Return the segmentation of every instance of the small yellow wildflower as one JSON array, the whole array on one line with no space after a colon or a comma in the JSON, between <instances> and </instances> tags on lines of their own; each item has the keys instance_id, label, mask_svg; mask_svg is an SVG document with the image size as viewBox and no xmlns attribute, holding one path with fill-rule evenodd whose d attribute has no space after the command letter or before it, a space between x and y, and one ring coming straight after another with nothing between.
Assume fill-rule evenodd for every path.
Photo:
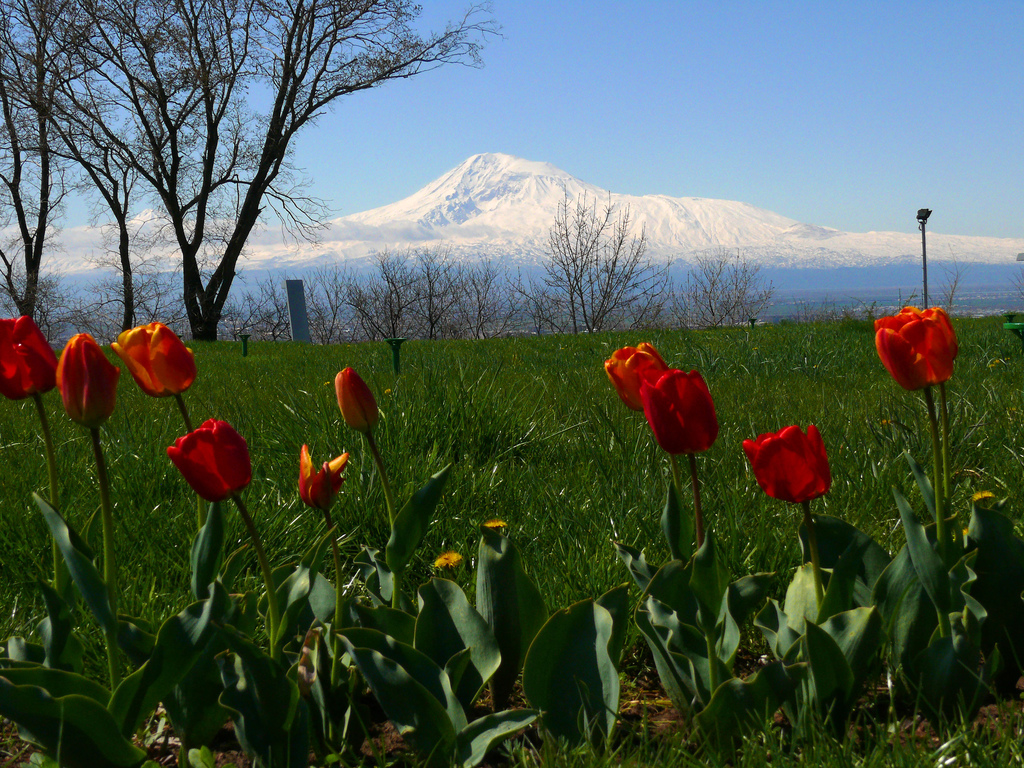
<instances>
[{"instance_id":1,"label":"small yellow wildflower","mask_svg":"<svg viewBox=\"0 0 1024 768\"><path fill-rule=\"evenodd\" d=\"M887 426L891 424L891 421L887 419L883 419L880 423L882 426Z\"/></svg>"},{"instance_id":2,"label":"small yellow wildflower","mask_svg":"<svg viewBox=\"0 0 1024 768\"><path fill-rule=\"evenodd\" d=\"M995 494L993 492L986 490L974 493L971 499L972 503L976 503L985 499L995 498Z\"/></svg>"},{"instance_id":3,"label":"small yellow wildflower","mask_svg":"<svg viewBox=\"0 0 1024 768\"><path fill-rule=\"evenodd\" d=\"M434 568L441 569L453 570L463 563L463 556L452 549L443 553L435 559Z\"/></svg>"},{"instance_id":4,"label":"small yellow wildflower","mask_svg":"<svg viewBox=\"0 0 1024 768\"><path fill-rule=\"evenodd\" d=\"M483 523L483 527L494 530L499 530L507 528L508 524L504 521L498 518L490 519Z\"/></svg>"},{"instance_id":5,"label":"small yellow wildflower","mask_svg":"<svg viewBox=\"0 0 1024 768\"><path fill-rule=\"evenodd\" d=\"M392 389L388 388L384 390L384 395L389 395L392 393Z\"/></svg>"}]
</instances>

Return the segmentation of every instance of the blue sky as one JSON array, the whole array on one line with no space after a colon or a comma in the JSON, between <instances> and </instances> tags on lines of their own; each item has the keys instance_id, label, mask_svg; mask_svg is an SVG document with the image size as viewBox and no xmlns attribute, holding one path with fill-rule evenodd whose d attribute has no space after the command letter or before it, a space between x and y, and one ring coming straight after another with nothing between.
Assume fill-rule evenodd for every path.
<instances>
[{"instance_id":1,"label":"blue sky","mask_svg":"<svg viewBox=\"0 0 1024 768\"><path fill-rule=\"evenodd\" d=\"M630 11L624 3L601 0L495 0L492 9L503 35L487 42L482 70L453 66L346 98L298 141L296 159L314 178L314 189L341 215L395 202L477 152L502 152L551 163L584 180L616 192L741 200L806 222L853 231L916 229L916 209L932 207L931 230L960 234L1024 238L1024 3L776 2L640 2ZM427 0L424 23L434 27L465 9L465 2Z\"/></svg>"},{"instance_id":2,"label":"blue sky","mask_svg":"<svg viewBox=\"0 0 1024 768\"><path fill-rule=\"evenodd\" d=\"M915 231L917 208L932 207L932 232L1024 238L1024 2L693 2L661 0L628 4L606 0L493 0L493 15L503 32L486 43L483 69L451 66L344 98L296 139L294 159L312 181L311 191L329 201L336 216L396 202L478 152L502 152L553 164L583 180L615 192L738 199L805 222L852 231ZM467 9L462 0L424 0L424 28L438 28Z\"/></svg>"}]
</instances>

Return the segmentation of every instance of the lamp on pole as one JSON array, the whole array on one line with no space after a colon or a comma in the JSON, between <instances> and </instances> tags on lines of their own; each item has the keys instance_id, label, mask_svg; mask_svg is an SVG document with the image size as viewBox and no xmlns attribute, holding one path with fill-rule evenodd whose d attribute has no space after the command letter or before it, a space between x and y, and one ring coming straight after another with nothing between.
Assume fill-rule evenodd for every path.
<instances>
[{"instance_id":1,"label":"lamp on pole","mask_svg":"<svg viewBox=\"0 0 1024 768\"><path fill-rule=\"evenodd\" d=\"M925 309L929 306L927 272L926 241L926 222L933 211L923 208L918 210L917 215L917 219L922 236L922 254L923 276L923 296Z\"/></svg>"}]
</instances>

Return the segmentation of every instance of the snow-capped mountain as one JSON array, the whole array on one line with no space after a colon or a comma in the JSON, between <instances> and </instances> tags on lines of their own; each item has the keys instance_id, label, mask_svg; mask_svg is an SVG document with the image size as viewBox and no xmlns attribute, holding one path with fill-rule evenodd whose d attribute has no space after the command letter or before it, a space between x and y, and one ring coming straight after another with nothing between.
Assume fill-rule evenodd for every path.
<instances>
[{"instance_id":1,"label":"snow-capped mountain","mask_svg":"<svg viewBox=\"0 0 1024 768\"><path fill-rule=\"evenodd\" d=\"M596 205L612 204L618 211L628 206L636 231L646 230L649 255L658 260L692 260L695 254L719 247L738 250L764 267L875 267L919 261L921 238L917 231L850 233L802 222L742 202L661 195L636 196L611 193L577 178L548 163L525 160L504 154L476 154L409 197L392 204L330 221L316 245L284 241L273 226L252 234L243 269L295 269L346 261L361 262L381 250L446 246L457 259L474 260L487 257L513 266L538 264L546 258L549 232L560 203L583 196ZM928 231L928 251L936 259L962 263L1011 264L1024 248L1024 239L955 236ZM67 229L62 233L67 256L60 265L66 273L82 272L93 267L70 252L85 253L91 242L97 251L100 238L96 228Z\"/></svg>"},{"instance_id":2,"label":"snow-capped mountain","mask_svg":"<svg viewBox=\"0 0 1024 768\"><path fill-rule=\"evenodd\" d=\"M892 232L849 233L801 222L742 202L699 198L675 198L663 195L636 196L611 193L577 178L548 163L530 161L503 154L476 154L412 195L393 204L333 220L323 238L319 259L360 258L383 249L447 244L456 256L468 259L485 257L522 264L538 263L545 258L549 230L560 202L583 195L600 206L610 202L616 209L629 208L636 231L646 229L649 255L657 259L692 259L693 255L717 246L737 250L769 267L801 267L876 266L920 259L920 234ZM939 259L986 263L1011 263L1024 248L1024 239L955 236L928 232L929 253Z\"/></svg>"}]
</instances>

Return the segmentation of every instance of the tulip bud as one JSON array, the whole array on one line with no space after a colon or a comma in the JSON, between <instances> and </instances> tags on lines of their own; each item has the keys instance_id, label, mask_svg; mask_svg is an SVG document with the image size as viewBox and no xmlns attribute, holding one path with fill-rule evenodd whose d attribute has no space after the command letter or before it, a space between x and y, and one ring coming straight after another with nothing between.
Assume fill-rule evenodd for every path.
<instances>
[{"instance_id":1,"label":"tulip bud","mask_svg":"<svg viewBox=\"0 0 1024 768\"><path fill-rule=\"evenodd\" d=\"M191 386L196 376L196 368L192 352L185 346L174 332L162 323L155 322L120 333L116 343L111 345L113 350L124 362L135 381L144 392L153 397L163 397L181 394Z\"/></svg>"},{"instance_id":2,"label":"tulip bud","mask_svg":"<svg viewBox=\"0 0 1024 768\"><path fill-rule=\"evenodd\" d=\"M635 347L624 347L616 351L605 363L605 371L623 402L630 408L637 411L643 410L643 404L640 395L640 385L646 379L657 379L661 374L669 369L657 351L651 344L644 342Z\"/></svg>"},{"instance_id":3,"label":"tulip bud","mask_svg":"<svg viewBox=\"0 0 1024 768\"><path fill-rule=\"evenodd\" d=\"M348 426L367 435L379 421L379 411L374 397L369 388L358 374L351 368L346 368L336 375L335 386L338 403L344 419Z\"/></svg>"},{"instance_id":4,"label":"tulip bud","mask_svg":"<svg viewBox=\"0 0 1024 768\"><path fill-rule=\"evenodd\" d=\"M328 462L324 462L319 471L313 473L313 464L307 445L302 445L300 456L299 491L301 500L310 507L323 510L328 510L334 497L338 493L343 482L342 473L347 465L349 454L345 453Z\"/></svg>"},{"instance_id":5,"label":"tulip bud","mask_svg":"<svg viewBox=\"0 0 1024 768\"><path fill-rule=\"evenodd\" d=\"M194 491L206 501L215 502L226 499L245 488L251 482L251 463L246 440L226 422L210 419L193 431L176 439L175 444L167 448L167 454Z\"/></svg>"},{"instance_id":6,"label":"tulip bud","mask_svg":"<svg viewBox=\"0 0 1024 768\"><path fill-rule=\"evenodd\" d=\"M97 428L107 420L114 410L116 390L120 369L110 363L91 335L81 333L72 337L65 346L56 369L56 385L60 391L65 410L72 420L88 428Z\"/></svg>"},{"instance_id":7,"label":"tulip bud","mask_svg":"<svg viewBox=\"0 0 1024 768\"><path fill-rule=\"evenodd\" d=\"M831 483L830 467L820 433L814 425L809 425L806 434L796 425L785 428L776 433L761 434L756 440L744 440L743 447L758 483L768 496L792 503L801 503L822 496L829 490Z\"/></svg>"},{"instance_id":8,"label":"tulip bud","mask_svg":"<svg viewBox=\"0 0 1024 768\"><path fill-rule=\"evenodd\" d=\"M47 392L55 386L56 378L57 359L47 340L30 317L23 316L17 319L0 319L0 393L10 399L16 400Z\"/></svg>"}]
</instances>

